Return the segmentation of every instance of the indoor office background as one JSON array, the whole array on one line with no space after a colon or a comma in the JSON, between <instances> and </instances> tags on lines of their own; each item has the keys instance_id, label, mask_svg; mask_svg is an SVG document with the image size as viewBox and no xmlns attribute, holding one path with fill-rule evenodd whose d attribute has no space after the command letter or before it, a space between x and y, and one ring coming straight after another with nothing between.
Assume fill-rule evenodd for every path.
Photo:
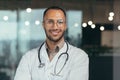
<instances>
[{"instance_id":1,"label":"indoor office background","mask_svg":"<svg viewBox=\"0 0 120 80\"><path fill-rule=\"evenodd\" d=\"M49 6L55 5L58 6L65 8L67 15L67 23L68 27L66 32L65 35L66 40L67 40L72 44L86 51L89 56L90 63L89 66L89 80L119 80L120 78L120 68L119 70L120 64L120 9L120 1L118 0L0 0L0 80L13 80L14 75L20 59L21 59L22 55L29 50L36 47L40 46L41 42L42 42L46 39L44 31L42 27L42 19L43 11Z\"/></svg>"}]
</instances>

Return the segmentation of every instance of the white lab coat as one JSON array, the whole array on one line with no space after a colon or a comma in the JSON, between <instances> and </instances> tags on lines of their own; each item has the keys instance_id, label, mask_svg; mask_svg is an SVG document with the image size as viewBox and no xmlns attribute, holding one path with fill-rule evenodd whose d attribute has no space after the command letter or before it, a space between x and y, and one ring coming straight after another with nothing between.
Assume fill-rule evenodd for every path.
<instances>
[{"instance_id":1,"label":"white lab coat","mask_svg":"<svg viewBox=\"0 0 120 80\"><path fill-rule=\"evenodd\" d=\"M65 52L67 48L66 44L64 44L64 45L60 50L55 56L51 62L50 62L46 51L45 44L44 44L41 49L40 52L41 59L42 63L45 63L45 66L42 68L40 68L38 67L40 63L39 64L38 55L38 48L32 50L26 53L22 58L19 64L15 75L14 80L88 80L89 68L89 62L88 55L82 50L78 48L71 46L73 45L68 44L69 48L68 52L69 56L68 60L66 64L60 73L59 76L52 75L54 74L55 65L59 55L64 52ZM59 60L57 64L56 71L57 72L59 72L65 61L66 57L65 53Z\"/></svg>"}]
</instances>

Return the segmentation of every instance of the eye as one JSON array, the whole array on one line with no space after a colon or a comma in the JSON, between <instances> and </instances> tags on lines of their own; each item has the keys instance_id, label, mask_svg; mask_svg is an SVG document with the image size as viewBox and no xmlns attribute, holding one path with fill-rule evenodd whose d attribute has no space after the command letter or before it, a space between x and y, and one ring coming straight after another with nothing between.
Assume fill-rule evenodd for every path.
<instances>
[{"instance_id":1,"label":"eye","mask_svg":"<svg viewBox=\"0 0 120 80\"><path fill-rule=\"evenodd\" d=\"M62 20L58 20L58 22L57 20L58 24L63 24L65 22Z\"/></svg>"},{"instance_id":2,"label":"eye","mask_svg":"<svg viewBox=\"0 0 120 80\"><path fill-rule=\"evenodd\" d=\"M55 22L52 20L48 20L47 23L49 24L53 24Z\"/></svg>"}]
</instances>

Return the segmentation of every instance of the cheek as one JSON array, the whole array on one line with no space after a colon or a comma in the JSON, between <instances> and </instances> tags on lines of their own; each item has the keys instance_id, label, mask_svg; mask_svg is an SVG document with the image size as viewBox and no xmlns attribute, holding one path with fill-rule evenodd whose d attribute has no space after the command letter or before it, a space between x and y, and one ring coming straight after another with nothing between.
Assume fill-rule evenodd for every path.
<instances>
[{"instance_id":1,"label":"cheek","mask_svg":"<svg viewBox=\"0 0 120 80\"><path fill-rule=\"evenodd\" d=\"M49 31L49 29L45 28L44 29L47 34Z\"/></svg>"},{"instance_id":2,"label":"cheek","mask_svg":"<svg viewBox=\"0 0 120 80\"><path fill-rule=\"evenodd\" d=\"M43 27L45 31L48 31L49 29L44 23Z\"/></svg>"},{"instance_id":3,"label":"cheek","mask_svg":"<svg viewBox=\"0 0 120 80\"><path fill-rule=\"evenodd\" d=\"M65 32L67 28L66 24L63 29Z\"/></svg>"}]
</instances>

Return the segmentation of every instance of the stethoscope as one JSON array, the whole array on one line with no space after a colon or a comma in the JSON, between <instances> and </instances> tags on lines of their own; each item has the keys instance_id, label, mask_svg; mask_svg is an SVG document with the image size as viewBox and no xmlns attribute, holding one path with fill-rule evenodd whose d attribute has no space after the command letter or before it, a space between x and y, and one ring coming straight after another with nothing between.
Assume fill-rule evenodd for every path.
<instances>
[{"instance_id":1,"label":"stethoscope","mask_svg":"<svg viewBox=\"0 0 120 80\"><path fill-rule=\"evenodd\" d=\"M65 42L67 46L67 47L66 51L60 54L56 62L54 69L54 74L52 75L56 76L59 76L60 72L62 71L68 60L69 56L68 52L67 54L69 48L68 43L66 40ZM57 73L56 69L58 62L62 55L66 55L67 56L63 65L59 71ZM38 55L39 63L40 63L38 67L41 68L43 68L45 65L45 63L42 63L40 56L40 51L44 43L45 42L43 42L40 47L38 51Z\"/></svg>"}]
</instances>

